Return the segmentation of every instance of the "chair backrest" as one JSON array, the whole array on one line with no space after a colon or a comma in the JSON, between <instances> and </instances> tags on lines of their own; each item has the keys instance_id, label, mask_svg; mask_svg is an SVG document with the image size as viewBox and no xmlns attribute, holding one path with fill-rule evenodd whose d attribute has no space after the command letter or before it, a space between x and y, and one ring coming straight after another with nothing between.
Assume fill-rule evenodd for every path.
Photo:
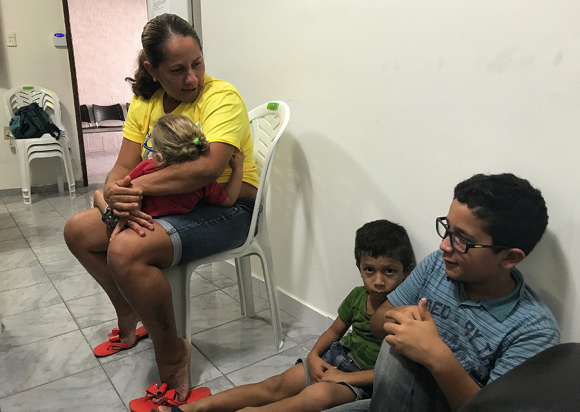
<instances>
[{"instance_id":1,"label":"chair backrest","mask_svg":"<svg viewBox=\"0 0 580 412\"><path fill-rule=\"evenodd\" d=\"M93 117L95 124L99 127L117 127L121 125L125 121L123 110L121 105L119 103L107 106L102 106L94 104L92 105L93 113ZM113 122L102 123L106 121L111 121Z\"/></svg>"},{"instance_id":2,"label":"chair backrest","mask_svg":"<svg viewBox=\"0 0 580 412\"><path fill-rule=\"evenodd\" d=\"M87 105L83 104L84 105L80 105L80 116L83 128L91 127L92 125L89 109Z\"/></svg>"},{"instance_id":3,"label":"chair backrest","mask_svg":"<svg viewBox=\"0 0 580 412\"><path fill-rule=\"evenodd\" d=\"M259 215L266 198L267 190L273 162L279 141L287 126L290 118L290 108L285 102L279 101L273 101L261 105L252 110L248 113L249 117L254 149L253 156L258 170L259 180L259 185L248 237L242 248L254 238Z\"/></svg>"},{"instance_id":4,"label":"chair backrest","mask_svg":"<svg viewBox=\"0 0 580 412\"><path fill-rule=\"evenodd\" d=\"M46 111L57 126L62 126L61 119L60 102L58 96L52 91L42 87L31 85L26 85L8 90L4 95L5 106L8 119L10 119L14 116L14 112L19 108L30 104L34 102L38 103L40 107Z\"/></svg>"}]
</instances>

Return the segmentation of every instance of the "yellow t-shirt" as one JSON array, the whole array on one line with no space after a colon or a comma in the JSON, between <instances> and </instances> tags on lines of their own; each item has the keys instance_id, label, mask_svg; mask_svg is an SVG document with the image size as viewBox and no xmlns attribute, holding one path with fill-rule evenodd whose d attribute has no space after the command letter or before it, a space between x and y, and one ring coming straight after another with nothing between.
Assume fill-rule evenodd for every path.
<instances>
[{"instance_id":1,"label":"yellow t-shirt","mask_svg":"<svg viewBox=\"0 0 580 412\"><path fill-rule=\"evenodd\" d=\"M209 142L222 142L243 150L245 155L243 167L243 181L258 188L259 180L253 156L253 143L251 137L248 114L244 103L235 87L225 81L213 78L206 74L202 91L196 101L189 103L183 102L170 114L181 114L202 125L202 129ZM142 144L160 117L164 115L163 104L164 89L160 87L148 101L141 97L133 96L123 131L124 138ZM232 171L229 165L217 180L218 184L228 182Z\"/></svg>"}]
</instances>

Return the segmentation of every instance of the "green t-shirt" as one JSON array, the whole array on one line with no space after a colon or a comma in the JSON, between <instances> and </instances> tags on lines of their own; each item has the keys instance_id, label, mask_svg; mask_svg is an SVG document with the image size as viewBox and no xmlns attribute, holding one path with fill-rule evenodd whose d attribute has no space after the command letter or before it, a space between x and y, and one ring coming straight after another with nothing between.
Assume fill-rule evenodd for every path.
<instances>
[{"instance_id":1,"label":"green t-shirt","mask_svg":"<svg viewBox=\"0 0 580 412\"><path fill-rule=\"evenodd\" d=\"M338 315L344 322L352 325L352 331L346 335L341 339L341 344L348 349L351 356L363 370L368 370L373 369L378 356L382 340L374 337L370 329L370 320L372 315L368 314L366 307L366 302L368 294L364 286L358 286L353 289L341 304L338 310Z\"/></svg>"}]
</instances>

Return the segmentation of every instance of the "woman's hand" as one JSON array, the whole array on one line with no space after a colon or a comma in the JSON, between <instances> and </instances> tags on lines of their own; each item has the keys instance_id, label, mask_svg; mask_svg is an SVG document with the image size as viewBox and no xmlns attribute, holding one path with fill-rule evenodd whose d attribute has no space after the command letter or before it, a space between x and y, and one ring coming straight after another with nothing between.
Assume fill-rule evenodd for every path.
<instances>
[{"instance_id":1,"label":"woman's hand","mask_svg":"<svg viewBox=\"0 0 580 412\"><path fill-rule=\"evenodd\" d=\"M122 217L129 217L131 210L139 210L142 197L142 190L134 187L131 183L131 176L126 176L121 180L115 181L105 186L104 195L105 200L117 216Z\"/></svg>"},{"instance_id":2,"label":"woman's hand","mask_svg":"<svg viewBox=\"0 0 580 412\"><path fill-rule=\"evenodd\" d=\"M326 372L332 369L336 369L335 367L329 364L323 360L317 355L312 352L310 352L307 357L307 361L308 371L310 378L313 383L317 383L321 381Z\"/></svg>"},{"instance_id":3,"label":"woman's hand","mask_svg":"<svg viewBox=\"0 0 580 412\"><path fill-rule=\"evenodd\" d=\"M115 237L124 229L128 222L128 219L126 218L120 218L117 223L110 237L110 240L108 241L112 242Z\"/></svg>"},{"instance_id":4,"label":"woman's hand","mask_svg":"<svg viewBox=\"0 0 580 412\"><path fill-rule=\"evenodd\" d=\"M139 210L131 210L129 215L127 219L127 226L136 232L139 236L144 237L146 233L143 228L153 231L154 230L153 219L151 216ZM140 203L138 207L141 207Z\"/></svg>"},{"instance_id":5,"label":"woman's hand","mask_svg":"<svg viewBox=\"0 0 580 412\"><path fill-rule=\"evenodd\" d=\"M243 164L245 157L244 153L242 149L240 149L239 152L233 154L229 162L230 166L233 170L242 170L243 168Z\"/></svg>"}]
</instances>

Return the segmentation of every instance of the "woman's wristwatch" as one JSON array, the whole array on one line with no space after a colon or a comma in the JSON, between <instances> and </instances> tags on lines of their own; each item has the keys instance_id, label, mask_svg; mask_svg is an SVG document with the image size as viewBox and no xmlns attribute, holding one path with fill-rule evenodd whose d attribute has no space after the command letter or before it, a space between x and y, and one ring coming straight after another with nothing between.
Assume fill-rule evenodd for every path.
<instances>
[{"instance_id":1,"label":"woman's wristwatch","mask_svg":"<svg viewBox=\"0 0 580 412\"><path fill-rule=\"evenodd\" d=\"M102 215L102 220L109 228L114 229L119 221L119 217L113 213L112 209L108 206L105 209L104 213Z\"/></svg>"}]
</instances>

